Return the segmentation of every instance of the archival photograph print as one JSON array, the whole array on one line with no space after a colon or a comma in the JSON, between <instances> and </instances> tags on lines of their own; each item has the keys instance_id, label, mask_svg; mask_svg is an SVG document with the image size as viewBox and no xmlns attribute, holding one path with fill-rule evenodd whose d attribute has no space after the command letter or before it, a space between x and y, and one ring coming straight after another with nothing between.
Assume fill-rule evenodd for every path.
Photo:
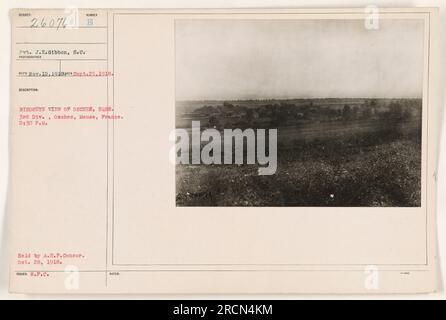
<instances>
[{"instance_id":1,"label":"archival photograph print","mask_svg":"<svg viewBox=\"0 0 446 320\"><path fill-rule=\"evenodd\" d=\"M296 19L176 19L175 24L175 104L176 206L300 207L421 207L421 164L424 24L420 19L379 19L379 26L370 28L360 19L335 20L331 19L306 20Z\"/></svg>"}]
</instances>

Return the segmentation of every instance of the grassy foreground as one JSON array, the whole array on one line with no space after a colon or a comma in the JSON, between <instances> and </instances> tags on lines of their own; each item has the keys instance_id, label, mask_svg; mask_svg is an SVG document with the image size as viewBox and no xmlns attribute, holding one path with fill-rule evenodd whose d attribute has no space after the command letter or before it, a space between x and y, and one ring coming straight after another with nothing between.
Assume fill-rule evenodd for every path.
<instances>
[{"instance_id":1,"label":"grassy foreground","mask_svg":"<svg viewBox=\"0 0 446 320\"><path fill-rule=\"evenodd\" d=\"M269 176L257 176L257 165L176 165L176 206L354 206L389 206L406 207L421 206L421 145L419 140L408 138L384 142L361 147L350 148L348 144L339 145L323 143L306 148L305 146L280 151L278 159L278 166L276 174Z\"/></svg>"}]
</instances>

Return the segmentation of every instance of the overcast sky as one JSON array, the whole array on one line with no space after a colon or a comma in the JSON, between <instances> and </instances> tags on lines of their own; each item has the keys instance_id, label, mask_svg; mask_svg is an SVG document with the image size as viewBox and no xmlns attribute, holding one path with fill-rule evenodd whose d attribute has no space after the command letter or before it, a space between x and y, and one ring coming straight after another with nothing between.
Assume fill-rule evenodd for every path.
<instances>
[{"instance_id":1,"label":"overcast sky","mask_svg":"<svg viewBox=\"0 0 446 320\"><path fill-rule=\"evenodd\" d=\"M338 97L372 97L380 98L422 97L423 50L423 20L393 20L381 19L379 30L366 30L363 20L216 20L177 20L175 24L176 66L176 100L287 98Z\"/></svg>"}]
</instances>

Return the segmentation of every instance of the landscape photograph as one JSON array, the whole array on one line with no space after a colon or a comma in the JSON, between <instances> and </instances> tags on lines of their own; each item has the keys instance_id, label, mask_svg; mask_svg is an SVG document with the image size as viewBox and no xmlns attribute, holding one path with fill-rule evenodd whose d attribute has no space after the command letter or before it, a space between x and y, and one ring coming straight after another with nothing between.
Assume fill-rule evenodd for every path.
<instances>
[{"instance_id":1,"label":"landscape photograph","mask_svg":"<svg viewBox=\"0 0 446 320\"><path fill-rule=\"evenodd\" d=\"M259 164L208 164L176 163L176 205L208 207L218 206L275 207L421 207L421 187L423 108L422 90L423 70L423 25L421 20L381 20L380 30L366 30L363 20L221 20L182 20L176 22L176 99L175 128L190 131L193 123L199 123L201 131L212 129L222 133L228 129L248 130L253 129L277 130L277 170L272 175L258 175ZM246 157L247 147L242 145L243 150L237 150ZM224 140L223 145L230 143L232 148L241 147Z\"/></svg>"}]
</instances>

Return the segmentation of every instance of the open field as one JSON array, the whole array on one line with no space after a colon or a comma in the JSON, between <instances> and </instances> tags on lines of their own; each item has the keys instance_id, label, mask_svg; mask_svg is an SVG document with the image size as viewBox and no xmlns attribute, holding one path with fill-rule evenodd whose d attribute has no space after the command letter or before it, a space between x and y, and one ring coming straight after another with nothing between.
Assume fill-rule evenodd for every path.
<instances>
[{"instance_id":1,"label":"open field","mask_svg":"<svg viewBox=\"0 0 446 320\"><path fill-rule=\"evenodd\" d=\"M341 98L319 106L314 100L292 104L288 101L278 107L273 105L273 114L261 103L244 103L243 107L231 105L224 107L213 106L209 108L197 109L177 115L177 127L187 127L184 123L204 117L208 119L212 116L219 119L211 126L219 129L222 122L230 124L229 128L248 128L263 128L255 125L263 122L264 128L278 128L278 169L273 176L257 176L258 165L176 165L176 202L178 206L389 206L406 207L421 206L421 100L363 100L349 106ZM254 116L245 114L253 112Z\"/></svg>"},{"instance_id":2,"label":"open field","mask_svg":"<svg viewBox=\"0 0 446 320\"><path fill-rule=\"evenodd\" d=\"M305 154L292 160L293 154L279 162L278 170L274 176L257 176L257 166L239 165L210 166L190 165L177 167L177 205L182 206L420 206L420 159L419 146L411 141L399 141L366 148L359 153L339 155L336 159L328 159L324 157L310 159Z\"/></svg>"}]
</instances>

